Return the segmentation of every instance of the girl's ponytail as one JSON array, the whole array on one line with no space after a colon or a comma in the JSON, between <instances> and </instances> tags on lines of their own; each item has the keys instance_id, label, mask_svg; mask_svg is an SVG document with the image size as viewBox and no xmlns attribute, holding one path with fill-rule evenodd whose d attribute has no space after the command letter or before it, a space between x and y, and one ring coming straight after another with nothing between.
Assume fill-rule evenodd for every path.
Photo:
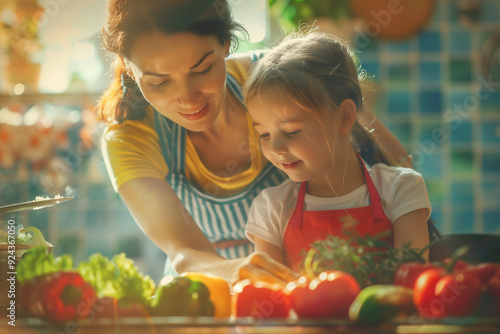
<instances>
[{"instance_id":1,"label":"girl's ponytail","mask_svg":"<svg viewBox=\"0 0 500 334\"><path fill-rule=\"evenodd\" d=\"M121 123L126 120L141 119L144 117L146 108L148 104L134 80L127 74L123 65L119 63L115 69L115 75L113 81L106 91L102 95L96 106L96 110L100 120L107 122L113 122Z\"/></svg>"},{"instance_id":2,"label":"girl's ponytail","mask_svg":"<svg viewBox=\"0 0 500 334\"><path fill-rule=\"evenodd\" d=\"M370 166L379 163L383 163L387 165L391 165L391 163L385 154L369 132L356 121L352 127L351 136L351 143L353 147L360 155Z\"/></svg>"}]
</instances>

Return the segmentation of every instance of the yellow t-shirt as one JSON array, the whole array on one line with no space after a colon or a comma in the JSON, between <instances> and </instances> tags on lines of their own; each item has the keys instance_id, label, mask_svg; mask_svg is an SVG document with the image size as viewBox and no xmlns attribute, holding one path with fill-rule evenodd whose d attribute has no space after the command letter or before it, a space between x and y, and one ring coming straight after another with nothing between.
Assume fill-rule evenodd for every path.
<instances>
[{"instance_id":1,"label":"yellow t-shirt","mask_svg":"<svg viewBox=\"0 0 500 334\"><path fill-rule=\"evenodd\" d=\"M154 119L154 112L153 108L147 108L145 117L140 120L129 120L119 124L111 124L105 129L102 140L102 148L104 160L113 186L115 191L126 182L132 179L144 177L156 178L164 180L168 172L168 167L164 159L155 128ZM259 137L254 128L250 117L247 112L247 121L249 132L249 148L252 159L251 165L247 170L232 176L221 176L211 173L202 163L190 139L186 135L186 177L201 190L205 185L209 184L218 187L218 197L226 197L236 194L244 190L263 170L269 163L260 150ZM247 77L247 71L235 60L227 60L226 64L228 73L234 77L242 85Z\"/></svg>"}]
</instances>

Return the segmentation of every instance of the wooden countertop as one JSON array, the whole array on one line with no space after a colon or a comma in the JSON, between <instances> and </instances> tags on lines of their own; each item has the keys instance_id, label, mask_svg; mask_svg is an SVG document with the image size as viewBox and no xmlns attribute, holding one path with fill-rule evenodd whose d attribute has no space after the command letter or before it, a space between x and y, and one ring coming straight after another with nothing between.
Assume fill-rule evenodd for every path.
<instances>
[{"instance_id":1,"label":"wooden countertop","mask_svg":"<svg viewBox=\"0 0 500 334\"><path fill-rule=\"evenodd\" d=\"M8 325L5 315L1 318L0 333L27 334L60 334L64 333L93 334L102 334L107 333L132 334L195 333L199 334L208 333L249 333L269 334L280 333L338 333L361 334L397 334L446 333L450 334L459 333L500 333L500 319L482 319L474 318L454 320L446 320L442 323L423 323L421 319L415 319L414 324L406 323L392 323L380 325L361 325L341 320L322 321L286 320L262 320L246 318L231 320L208 318L157 317L153 318L128 318L116 320L106 319L89 319L80 323L70 322L64 324L54 325L38 319L17 319L15 327Z\"/></svg>"}]
</instances>

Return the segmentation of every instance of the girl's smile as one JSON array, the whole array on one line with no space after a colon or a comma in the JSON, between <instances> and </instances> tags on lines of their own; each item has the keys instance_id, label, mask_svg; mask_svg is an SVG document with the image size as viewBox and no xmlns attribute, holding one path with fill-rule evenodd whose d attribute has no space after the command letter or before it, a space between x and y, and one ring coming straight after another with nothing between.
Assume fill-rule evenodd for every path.
<instances>
[{"instance_id":1,"label":"girl's smile","mask_svg":"<svg viewBox=\"0 0 500 334\"><path fill-rule=\"evenodd\" d=\"M266 92L251 99L247 103L247 107L254 122L255 129L259 133L262 150L267 159L271 161L274 165L285 172L294 182L311 181L317 181L321 184L327 184L327 175L333 171L332 152L329 148L335 140L334 119L320 119L312 117L308 112L304 111L283 94L279 88L271 87ZM321 132L322 128L330 130Z\"/></svg>"},{"instance_id":2,"label":"girl's smile","mask_svg":"<svg viewBox=\"0 0 500 334\"><path fill-rule=\"evenodd\" d=\"M282 163L282 165L284 169L288 169L291 170L295 168L299 165L301 161L300 160L290 163Z\"/></svg>"}]
</instances>

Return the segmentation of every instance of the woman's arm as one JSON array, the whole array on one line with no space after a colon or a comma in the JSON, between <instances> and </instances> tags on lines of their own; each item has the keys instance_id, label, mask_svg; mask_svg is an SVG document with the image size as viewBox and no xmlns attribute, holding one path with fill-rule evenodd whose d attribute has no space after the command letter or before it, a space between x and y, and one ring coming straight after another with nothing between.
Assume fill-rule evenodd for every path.
<instances>
[{"instance_id":1,"label":"woman's arm","mask_svg":"<svg viewBox=\"0 0 500 334\"><path fill-rule=\"evenodd\" d=\"M295 278L295 274L285 266L262 254L256 253L245 258L228 260L220 256L189 214L167 181L146 177L129 180L118 188L118 192L142 230L153 242L165 252L172 262L175 270L179 273L190 271L209 273L223 278L232 283L244 278L249 278L256 281L261 280L283 284Z\"/></svg>"},{"instance_id":2,"label":"woman's arm","mask_svg":"<svg viewBox=\"0 0 500 334\"><path fill-rule=\"evenodd\" d=\"M428 210L423 208L408 213L396 219L393 226L394 238L394 248L400 248L404 245L409 243L412 248L417 248L421 249L429 244L429 237L427 224ZM426 250L423 255L426 260L428 259L428 250Z\"/></svg>"},{"instance_id":3,"label":"woman's arm","mask_svg":"<svg viewBox=\"0 0 500 334\"><path fill-rule=\"evenodd\" d=\"M374 112L370 108L367 108L359 115L358 119L360 123L367 131L371 133L378 144L389 159L392 165L413 168L412 163L412 156L407 151L401 143L385 126L376 116Z\"/></svg>"},{"instance_id":4,"label":"woman's arm","mask_svg":"<svg viewBox=\"0 0 500 334\"><path fill-rule=\"evenodd\" d=\"M255 248L255 252L259 252L267 254L276 261L282 264L284 264L284 258L282 249L275 245L270 243L259 237L254 235L252 235L251 239L254 244Z\"/></svg>"}]
</instances>

